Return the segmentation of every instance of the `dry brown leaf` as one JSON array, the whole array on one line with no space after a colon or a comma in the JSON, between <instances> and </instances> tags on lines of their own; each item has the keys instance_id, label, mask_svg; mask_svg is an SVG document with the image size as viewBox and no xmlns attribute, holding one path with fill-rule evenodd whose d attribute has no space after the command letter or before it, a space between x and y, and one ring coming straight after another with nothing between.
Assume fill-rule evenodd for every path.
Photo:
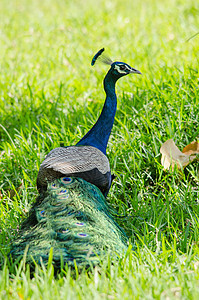
<instances>
[{"instance_id":1,"label":"dry brown leaf","mask_svg":"<svg viewBox=\"0 0 199 300\"><path fill-rule=\"evenodd\" d=\"M182 153L186 154L187 155L199 154L199 143L198 141L194 141L189 144L190 145L185 146L183 150L182 149Z\"/></svg>"},{"instance_id":2,"label":"dry brown leaf","mask_svg":"<svg viewBox=\"0 0 199 300\"><path fill-rule=\"evenodd\" d=\"M199 149L198 142L193 142L184 148L182 153L177 147L172 139L170 139L163 143L160 149L160 153L162 154L161 163L163 165L164 169L168 170L171 166L173 171L174 169L175 164L179 170L181 168L186 166L196 158L196 154L199 153Z\"/></svg>"}]
</instances>

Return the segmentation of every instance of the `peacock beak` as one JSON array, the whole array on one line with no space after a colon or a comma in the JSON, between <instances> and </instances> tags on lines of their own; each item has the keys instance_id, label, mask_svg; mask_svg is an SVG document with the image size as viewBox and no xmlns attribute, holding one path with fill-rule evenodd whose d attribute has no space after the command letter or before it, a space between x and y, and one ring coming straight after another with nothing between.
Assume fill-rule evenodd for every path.
<instances>
[{"instance_id":1,"label":"peacock beak","mask_svg":"<svg viewBox=\"0 0 199 300\"><path fill-rule=\"evenodd\" d=\"M130 71L129 72L129 73L133 73L142 75L143 74L139 71L133 68L132 67Z\"/></svg>"}]
</instances>

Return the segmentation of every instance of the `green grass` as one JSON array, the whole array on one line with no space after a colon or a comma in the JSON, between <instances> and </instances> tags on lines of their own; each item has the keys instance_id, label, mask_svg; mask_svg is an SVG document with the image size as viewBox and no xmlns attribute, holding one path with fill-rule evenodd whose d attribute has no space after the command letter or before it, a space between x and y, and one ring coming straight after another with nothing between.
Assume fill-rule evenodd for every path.
<instances>
[{"instance_id":1,"label":"green grass","mask_svg":"<svg viewBox=\"0 0 199 300\"><path fill-rule=\"evenodd\" d=\"M197 1L171 0L164 1L152 0L80 1L26 0L1 0L0 7L0 197L0 299L199 299L199 267L199 205L199 168L197 163L188 166L183 174L173 173L165 173L160 163L160 145L172 137L180 149L199 137L199 80L198 69L199 35L195 35L199 30L199 5ZM135 251L127 254L126 258L113 265L105 261L99 272L95 270L91 273L84 272L75 276L68 272L55 280L51 265L47 270L37 269L34 278L30 279L29 272L22 264L15 276L11 274L3 258L9 251L11 243L37 194L36 187L36 178L40 164L48 152L57 146L75 144L95 122L102 108L104 97L102 82L107 67L97 64L94 68L90 67L91 58L101 47L105 47L109 56L114 60L125 61L142 72L143 76L129 76L122 79L117 83L118 107L114 126L108 147L108 154L113 172L116 176L107 201L123 216L117 220L131 238Z\"/></svg>"}]
</instances>

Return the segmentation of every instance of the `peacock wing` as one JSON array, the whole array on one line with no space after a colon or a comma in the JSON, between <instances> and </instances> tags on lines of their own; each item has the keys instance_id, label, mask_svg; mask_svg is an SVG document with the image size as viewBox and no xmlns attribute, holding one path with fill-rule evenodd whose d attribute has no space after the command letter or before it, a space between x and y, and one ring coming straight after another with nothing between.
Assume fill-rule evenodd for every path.
<instances>
[{"instance_id":1,"label":"peacock wing","mask_svg":"<svg viewBox=\"0 0 199 300\"><path fill-rule=\"evenodd\" d=\"M51 182L57 178L64 176L73 177L71 176L82 178L87 181L99 187L103 194L107 195L109 189L111 184L111 175L109 161L107 157L98 149L94 147L90 146L72 146L68 147L61 147L53 149L46 157L42 163L39 170L37 180L38 191L40 191L47 188L47 182Z\"/></svg>"}]
</instances>

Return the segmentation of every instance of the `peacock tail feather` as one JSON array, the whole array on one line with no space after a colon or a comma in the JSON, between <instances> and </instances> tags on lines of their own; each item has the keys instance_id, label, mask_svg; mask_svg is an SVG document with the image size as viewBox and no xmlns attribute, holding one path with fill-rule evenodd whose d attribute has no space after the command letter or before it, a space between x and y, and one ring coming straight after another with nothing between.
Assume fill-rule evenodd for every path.
<instances>
[{"instance_id":1,"label":"peacock tail feather","mask_svg":"<svg viewBox=\"0 0 199 300\"><path fill-rule=\"evenodd\" d=\"M53 262L56 268L60 268L61 263L71 266L86 267L90 265L100 264L100 260L108 254L117 257L123 255L127 249L128 240L124 232L114 220L112 212L99 188L88 182L80 178L61 177L48 184L47 190L38 196L37 200L30 211L29 216L23 223L17 239L13 243L12 248L10 253L14 260L22 258L27 248L26 262L33 266L33 261L39 263L43 262L46 266L49 258L50 249L53 248Z\"/></svg>"}]
</instances>

